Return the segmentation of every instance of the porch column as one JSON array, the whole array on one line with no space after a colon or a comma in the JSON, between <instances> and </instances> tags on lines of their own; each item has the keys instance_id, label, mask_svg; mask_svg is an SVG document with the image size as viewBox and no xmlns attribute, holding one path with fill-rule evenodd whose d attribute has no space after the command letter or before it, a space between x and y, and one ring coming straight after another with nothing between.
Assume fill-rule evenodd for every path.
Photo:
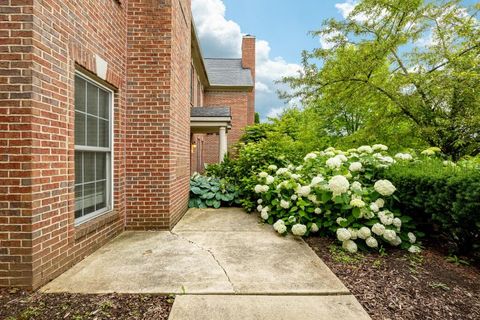
<instances>
[{"instance_id":1,"label":"porch column","mask_svg":"<svg viewBox=\"0 0 480 320\"><path fill-rule=\"evenodd\" d=\"M227 152L227 140L226 127L220 127L219 132L219 162L222 163Z\"/></svg>"}]
</instances>

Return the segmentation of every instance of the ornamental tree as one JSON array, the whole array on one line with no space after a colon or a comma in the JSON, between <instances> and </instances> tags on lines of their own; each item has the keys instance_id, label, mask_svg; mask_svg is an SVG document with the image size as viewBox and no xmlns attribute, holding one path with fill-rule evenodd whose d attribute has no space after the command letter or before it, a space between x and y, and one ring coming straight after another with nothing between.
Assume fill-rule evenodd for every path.
<instances>
[{"instance_id":1,"label":"ornamental tree","mask_svg":"<svg viewBox=\"0 0 480 320\"><path fill-rule=\"evenodd\" d=\"M363 114L381 114L385 117L401 117L412 125L413 130L429 144L438 148L455 159L467 154L475 155L480 153L480 25L478 18L480 4L467 8L461 6L460 0L438 1L408 0L361 0L345 20L330 19L325 21L322 29L312 34L328 41L329 45L303 54L303 70L299 76L283 78L295 91L288 97L301 97L304 105L316 105L321 108L357 97L367 97L376 103L362 104ZM349 92L341 100L334 92ZM346 109L348 116L357 116L355 111Z\"/></svg>"}]
</instances>

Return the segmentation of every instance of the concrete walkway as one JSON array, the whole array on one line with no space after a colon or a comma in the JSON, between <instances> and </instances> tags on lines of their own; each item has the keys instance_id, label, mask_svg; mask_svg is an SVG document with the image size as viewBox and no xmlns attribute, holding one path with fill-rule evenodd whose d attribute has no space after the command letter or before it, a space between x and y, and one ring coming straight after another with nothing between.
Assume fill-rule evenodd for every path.
<instances>
[{"instance_id":1,"label":"concrete walkway","mask_svg":"<svg viewBox=\"0 0 480 320\"><path fill-rule=\"evenodd\" d=\"M276 319L370 319L362 307L341 282L316 255L302 239L290 236L284 237L278 236L271 227L259 222L256 215L248 215L240 209L191 209L171 232L125 232L43 288L44 292L110 293L133 293L178 294L170 316L170 320L197 319Z\"/></svg>"}]
</instances>

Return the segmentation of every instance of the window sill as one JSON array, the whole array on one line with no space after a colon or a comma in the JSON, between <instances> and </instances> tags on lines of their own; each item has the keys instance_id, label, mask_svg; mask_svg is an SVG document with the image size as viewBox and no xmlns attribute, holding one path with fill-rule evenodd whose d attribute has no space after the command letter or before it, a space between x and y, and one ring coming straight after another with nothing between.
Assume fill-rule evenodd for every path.
<instances>
[{"instance_id":1,"label":"window sill","mask_svg":"<svg viewBox=\"0 0 480 320\"><path fill-rule=\"evenodd\" d=\"M75 242L85 237L89 234L94 232L100 228L115 221L119 219L118 213L114 210L110 210L105 212L79 224L75 224Z\"/></svg>"}]
</instances>

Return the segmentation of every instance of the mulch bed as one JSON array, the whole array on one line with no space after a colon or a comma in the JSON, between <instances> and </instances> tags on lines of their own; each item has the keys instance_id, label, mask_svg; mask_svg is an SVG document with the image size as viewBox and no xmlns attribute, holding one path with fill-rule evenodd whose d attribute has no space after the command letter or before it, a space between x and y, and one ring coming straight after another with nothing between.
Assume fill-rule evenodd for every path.
<instances>
[{"instance_id":1,"label":"mulch bed","mask_svg":"<svg viewBox=\"0 0 480 320\"><path fill-rule=\"evenodd\" d=\"M168 318L174 298L162 296L141 294L115 294L95 295L73 294L57 294L31 293L26 291L13 289L0 289L0 319L4 320L54 320L58 319L79 320L94 319L98 320L109 319L153 319L166 320Z\"/></svg>"},{"instance_id":2,"label":"mulch bed","mask_svg":"<svg viewBox=\"0 0 480 320\"><path fill-rule=\"evenodd\" d=\"M356 297L373 319L473 319L480 319L480 269L477 267L447 262L445 254L431 248L436 245L427 245L421 254L410 254L404 251L389 249L386 255L381 256L376 253L365 253L350 255L343 252L333 240L319 237L311 237L306 240L309 245Z\"/></svg>"}]
</instances>

